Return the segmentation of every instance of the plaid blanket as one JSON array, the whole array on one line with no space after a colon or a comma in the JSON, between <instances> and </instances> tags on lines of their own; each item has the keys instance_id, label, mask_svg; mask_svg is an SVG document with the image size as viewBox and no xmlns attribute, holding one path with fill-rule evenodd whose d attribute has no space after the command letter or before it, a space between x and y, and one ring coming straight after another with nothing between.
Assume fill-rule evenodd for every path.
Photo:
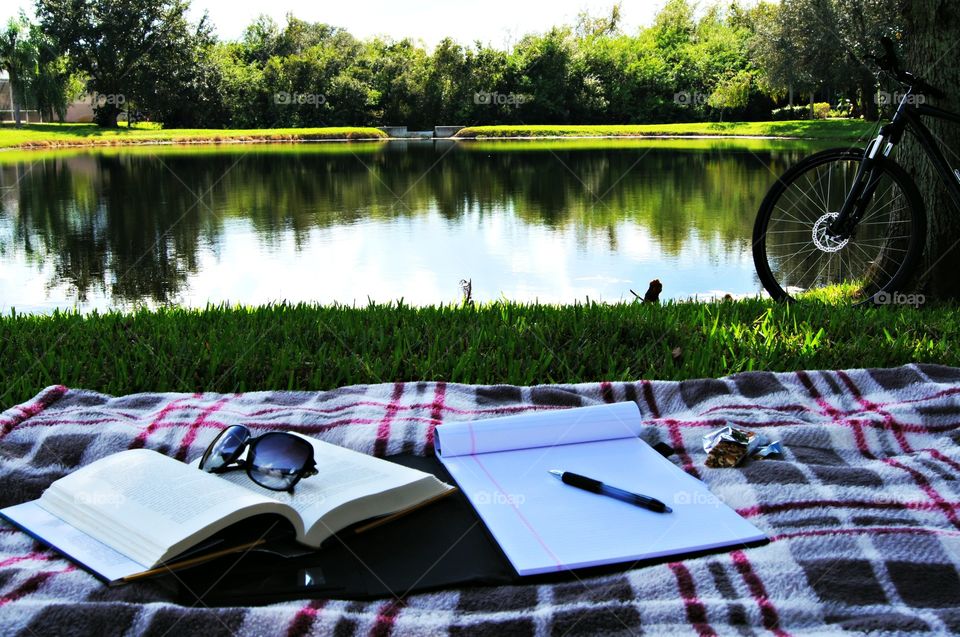
<instances>
[{"instance_id":1,"label":"plaid blanket","mask_svg":"<svg viewBox=\"0 0 960 637\"><path fill-rule=\"evenodd\" d=\"M111 589L10 526L0 526L0 625L4 634L44 635L63 634L403 635L754 634L789 634L866 631L876 634L960 633L960 370L920 364L891 369L747 374L707 380L538 386L475 386L422 382L348 387L326 392L260 392L240 394L142 394L118 397L55 386L0 415L0 507L35 498L54 480L80 466L125 448L148 447L181 459L195 458L223 425L242 422L251 428L296 430L370 454L431 453L434 428L443 422L626 400L638 402L646 422L645 440L671 444L677 451L675 461L772 538L769 545L559 584L454 590L364 603L318 599L251 608L206 608L201 594L191 606L171 604L167 591L152 581ZM705 469L701 435L728 422L760 430L784 442L785 457L752 462L738 469Z\"/></svg>"}]
</instances>

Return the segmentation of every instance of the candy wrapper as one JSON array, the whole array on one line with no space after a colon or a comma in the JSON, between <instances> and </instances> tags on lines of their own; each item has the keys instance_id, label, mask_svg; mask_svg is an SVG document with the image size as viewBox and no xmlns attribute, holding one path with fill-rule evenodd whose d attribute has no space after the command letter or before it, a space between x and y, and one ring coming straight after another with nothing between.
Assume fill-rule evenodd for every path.
<instances>
[{"instance_id":1,"label":"candy wrapper","mask_svg":"<svg viewBox=\"0 0 960 637\"><path fill-rule=\"evenodd\" d=\"M756 458L763 458L782 453L781 443L777 441L772 442L764 435L731 426L725 426L708 434L703 437L703 448L708 454L705 463L707 467L718 468L734 467L738 465L749 456Z\"/></svg>"}]
</instances>

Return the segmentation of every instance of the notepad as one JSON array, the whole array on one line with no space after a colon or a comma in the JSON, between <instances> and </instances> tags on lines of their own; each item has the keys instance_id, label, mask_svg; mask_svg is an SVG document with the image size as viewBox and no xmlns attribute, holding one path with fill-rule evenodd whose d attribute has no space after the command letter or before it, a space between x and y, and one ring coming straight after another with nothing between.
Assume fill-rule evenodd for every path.
<instances>
[{"instance_id":1,"label":"notepad","mask_svg":"<svg viewBox=\"0 0 960 637\"><path fill-rule=\"evenodd\" d=\"M638 437L643 424L636 403L626 402L440 425L436 430L435 443L438 457L470 501L520 576L665 557L751 544L767 539L763 533L714 496L705 484L680 469ZM672 513L658 513L615 499L565 485L547 472L552 468L578 473L611 485L659 499L673 509Z\"/></svg>"}]
</instances>

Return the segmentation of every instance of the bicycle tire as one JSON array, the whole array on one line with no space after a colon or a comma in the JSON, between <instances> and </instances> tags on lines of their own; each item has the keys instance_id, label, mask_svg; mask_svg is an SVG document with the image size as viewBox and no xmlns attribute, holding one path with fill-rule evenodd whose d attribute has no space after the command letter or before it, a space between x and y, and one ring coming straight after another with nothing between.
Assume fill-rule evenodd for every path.
<instances>
[{"instance_id":1,"label":"bicycle tire","mask_svg":"<svg viewBox=\"0 0 960 637\"><path fill-rule=\"evenodd\" d=\"M781 205L786 193L806 175L815 170L818 176L817 182L810 182L813 187L822 182L821 167L832 164L845 164L848 172L858 166L864 155L863 149L834 148L811 155L788 169L770 188L761 204L754 224L752 253L757 274L764 288L776 301L796 301L796 294L791 294L789 275L775 272L777 268L772 265L768 247L771 218ZM899 187L906 205L896 224L909 223L908 239L897 244L904 255L895 271L889 274L882 266L883 276L850 295L853 301L860 304L878 300L877 294L895 292L910 278L923 251L926 233L926 216L923 200L913 179L900 165L885 157L878 157L876 165L877 174ZM816 251L838 253L849 245L860 247L852 238L839 247L835 244L822 246L817 243L817 224L823 225L823 219L835 214L848 188L832 191L833 166L827 170L831 178L823 201L824 215L817 210L797 221L782 219L784 223L795 224L794 238L801 238L803 230L810 233L809 243L817 249L808 256L820 258ZM866 222L870 216L872 207L879 199L876 193L860 222ZM823 285L844 285L842 281L822 281ZM810 221L809 228L800 224L804 221ZM843 254L839 258L842 268Z\"/></svg>"}]
</instances>

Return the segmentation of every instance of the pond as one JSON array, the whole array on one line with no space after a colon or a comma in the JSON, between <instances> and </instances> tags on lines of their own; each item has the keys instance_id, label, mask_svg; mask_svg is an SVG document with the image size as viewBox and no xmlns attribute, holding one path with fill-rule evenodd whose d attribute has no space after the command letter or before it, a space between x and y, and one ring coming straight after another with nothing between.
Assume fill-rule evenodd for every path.
<instances>
[{"instance_id":1,"label":"pond","mask_svg":"<svg viewBox=\"0 0 960 637\"><path fill-rule=\"evenodd\" d=\"M663 281L662 299L759 292L749 249L754 214L768 186L788 165L816 149L810 142L738 139L580 140L469 142L448 141L132 147L97 150L0 153L0 311L46 312L55 308L106 309L171 303L193 306L224 302L252 305L278 301L365 304L370 300L424 305L460 301L460 279L471 279L474 299L557 302L631 300L630 288L642 294L653 277Z\"/></svg>"}]
</instances>

